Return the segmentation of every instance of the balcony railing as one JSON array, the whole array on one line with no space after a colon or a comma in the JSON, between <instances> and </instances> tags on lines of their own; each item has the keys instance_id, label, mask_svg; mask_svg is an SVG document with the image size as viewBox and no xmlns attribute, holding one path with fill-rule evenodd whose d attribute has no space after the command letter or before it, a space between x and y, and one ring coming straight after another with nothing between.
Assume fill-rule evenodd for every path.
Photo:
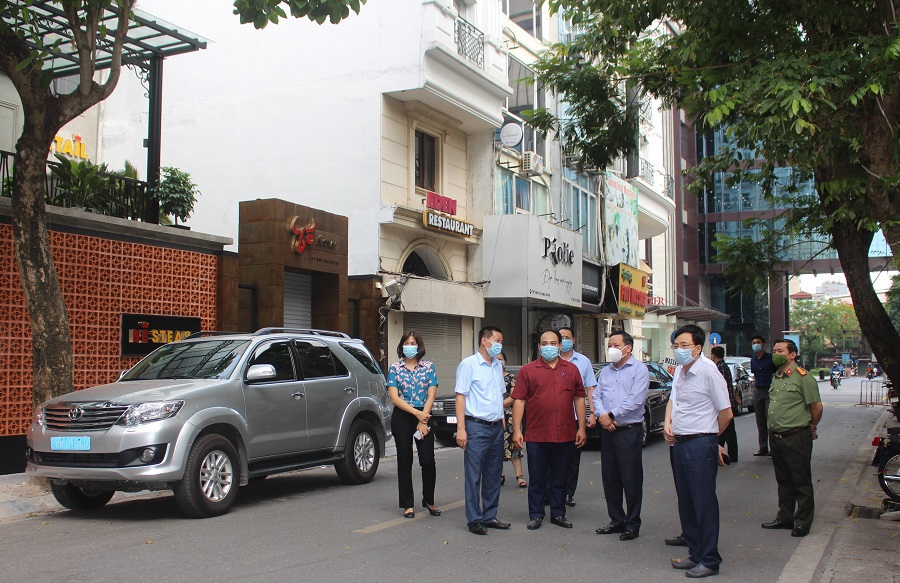
<instances>
[{"instance_id":1,"label":"balcony railing","mask_svg":"<svg viewBox=\"0 0 900 583\"><path fill-rule=\"evenodd\" d=\"M641 158L640 161L640 178L646 183L651 186L655 186L655 170L654 166L645 159Z\"/></svg>"},{"instance_id":2,"label":"balcony railing","mask_svg":"<svg viewBox=\"0 0 900 583\"><path fill-rule=\"evenodd\" d=\"M484 69L484 33L463 18L457 17L455 23L455 40L459 54L476 64L479 68Z\"/></svg>"},{"instance_id":3,"label":"balcony railing","mask_svg":"<svg viewBox=\"0 0 900 583\"><path fill-rule=\"evenodd\" d=\"M664 187L666 196L674 201L674 196L675 182L673 176L668 174L664 176L665 182Z\"/></svg>"},{"instance_id":4,"label":"balcony railing","mask_svg":"<svg viewBox=\"0 0 900 583\"><path fill-rule=\"evenodd\" d=\"M54 162L47 162L45 202L55 206L81 208L99 214L127 219L158 223L159 216L146 217L151 197L148 183L120 175L101 172L97 175L102 179L98 187L79 189L81 194L74 193L64 185L60 181L50 170ZM0 151L0 196L12 197L12 174L14 154L10 152Z\"/></svg>"}]
</instances>

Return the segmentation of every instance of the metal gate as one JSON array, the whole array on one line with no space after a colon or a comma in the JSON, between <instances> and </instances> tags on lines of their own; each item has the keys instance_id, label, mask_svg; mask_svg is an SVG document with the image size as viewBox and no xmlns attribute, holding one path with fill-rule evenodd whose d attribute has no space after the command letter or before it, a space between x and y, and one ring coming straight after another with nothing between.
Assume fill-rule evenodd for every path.
<instances>
[{"instance_id":1,"label":"metal gate","mask_svg":"<svg viewBox=\"0 0 900 583\"><path fill-rule=\"evenodd\" d=\"M456 369L461 359L461 317L455 316L406 312L404 316L403 331L416 330L422 336L426 349L425 359L434 363L440 388L439 394L452 392L455 382ZM389 363L397 356L392 345L389 349Z\"/></svg>"},{"instance_id":2,"label":"metal gate","mask_svg":"<svg viewBox=\"0 0 900 583\"><path fill-rule=\"evenodd\" d=\"M886 397L886 389L884 381L868 380L862 380L860 386L859 405L871 406L888 404Z\"/></svg>"}]
</instances>

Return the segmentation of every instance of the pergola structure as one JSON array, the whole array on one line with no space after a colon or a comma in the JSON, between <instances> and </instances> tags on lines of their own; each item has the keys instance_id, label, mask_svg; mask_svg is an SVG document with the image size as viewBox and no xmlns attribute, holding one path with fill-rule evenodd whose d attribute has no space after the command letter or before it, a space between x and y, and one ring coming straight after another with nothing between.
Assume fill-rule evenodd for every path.
<instances>
[{"instance_id":1,"label":"pergola structure","mask_svg":"<svg viewBox=\"0 0 900 583\"><path fill-rule=\"evenodd\" d=\"M149 102L148 133L143 145L148 149L147 165L147 181L152 192L159 180L161 143L163 61L166 57L206 49L206 39L139 10L132 10L129 28L123 44L121 61L123 65L135 71L145 89ZM41 41L40 45L27 35L25 41L34 49L45 50L59 41L51 57L46 60L47 68L55 79L79 74L79 55L72 40L72 34L68 19L59 2L43 0L10 0L0 11L0 17L10 26L24 26L20 17L22 6L26 6L31 19L27 24L30 29L35 29ZM110 68L112 61L112 41L97 40L96 70ZM120 12L113 3L103 14L100 20L110 30L115 30ZM158 202L154 198L148 207L143 221L158 223ZM9 4L20 6L15 9L10 9Z\"/></svg>"}]
</instances>

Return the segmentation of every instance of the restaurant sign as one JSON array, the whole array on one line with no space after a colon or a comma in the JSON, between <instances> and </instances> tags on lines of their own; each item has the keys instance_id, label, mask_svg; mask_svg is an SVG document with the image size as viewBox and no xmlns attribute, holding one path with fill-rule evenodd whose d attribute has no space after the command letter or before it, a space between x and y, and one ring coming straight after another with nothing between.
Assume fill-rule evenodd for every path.
<instances>
[{"instance_id":1,"label":"restaurant sign","mask_svg":"<svg viewBox=\"0 0 900 583\"><path fill-rule=\"evenodd\" d=\"M197 317L187 317L122 313L121 318L121 356L145 356L157 348L165 344L186 338L192 334L201 331L201 319Z\"/></svg>"}]
</instances>

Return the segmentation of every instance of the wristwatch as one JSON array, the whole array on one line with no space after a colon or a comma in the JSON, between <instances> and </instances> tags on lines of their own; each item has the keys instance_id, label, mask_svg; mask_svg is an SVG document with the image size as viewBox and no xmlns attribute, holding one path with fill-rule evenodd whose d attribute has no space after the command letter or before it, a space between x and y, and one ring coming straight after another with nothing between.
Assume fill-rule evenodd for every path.
<instances>
[{"instance_id":1,"label":"wristwatch","mask_svg":"<svg viewBox=\"0 0 900 583\"><path fill-rule=\"evenodd\" d=\"M614 421L615 419L615 417L611 410L610 412L608 412L608 413L610 420Z\"/></svg>"}]
</instances>

